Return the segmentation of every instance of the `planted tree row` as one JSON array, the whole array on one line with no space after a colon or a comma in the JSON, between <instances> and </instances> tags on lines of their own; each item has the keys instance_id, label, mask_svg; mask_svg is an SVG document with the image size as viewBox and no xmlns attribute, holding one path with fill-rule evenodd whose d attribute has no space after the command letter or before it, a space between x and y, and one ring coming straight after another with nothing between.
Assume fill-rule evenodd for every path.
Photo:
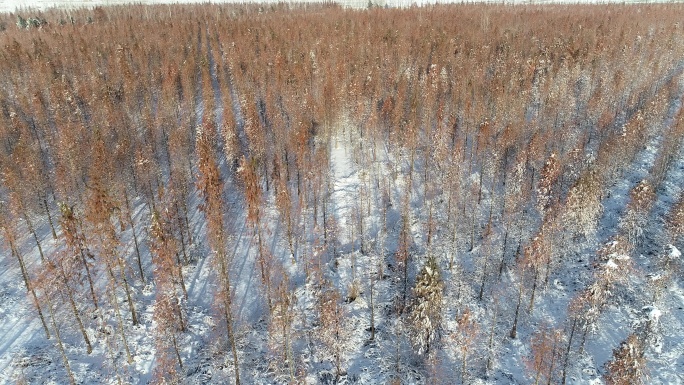
<instances>
[{"instance_id":1,"label":"planted tree row","mask_svg":"<svg viewBox=\"0 0 684 385\"><path fill-rule=\"evenodd\" d=\"M410 346L427 376L446 376L440 362L459 357L454 377L466 384L479 364L487 374L496 368L497 347L516 337L523 317L528 319L556 274L588 254L604 257L570 306L569 325L550 325L530 334L530 368L535 382L565 380L569 358L597 322L623 266L619 263L639 243L657 191L681 148L680 102L684 47L680 5L636 5L534 6L471 5L352 11L332 5L267 5L137 6L39 12L35 15L0 14L0 156L3 241L20 268L28 300L41 319L46 338L56 337L68 373L70 360L59 333L65 329L81 335L85 353L107 354L109 367L121 382L135 357L128 340L148 304L140 291L153 286L157 382L181 381L187 360L182 353L191 313L185 275L199 258L211 257L216 270L214 310L227 337L219 343L230 358L230 378L237 384L248 372L233 302L239 282L234 282L234 224L243 218L253 241L259 293L268 325L268 360L276 376L295 382L316 369L299 357L322 355L337 379L345 374L346 339L354 333L344 307L362 295L369 300L369 340L396 344L392 379L402 377L403 347ZM633 189L611 245L599 233L604 201L632 168L650 140L663 146L656 152L650 176ZM344 146L358 180L346 198L354 204L346 213L340 207L334 152ZM315 315L295 315L304 284L314 287ZM308 327L321 332L307 354L302 347ZM681 239L677 220L682 204L673 209L672 243ZM28 261L22 251L35 247L39 259ZM511 297L510 304L499 304L498 294ZM119 354L126 357L126 369L120 372ZM457 342L448 350L446 336ZM237 202L244 212L228 209ZM339 271L350 265L349 278Z\"/></svg>"}]
</instances>

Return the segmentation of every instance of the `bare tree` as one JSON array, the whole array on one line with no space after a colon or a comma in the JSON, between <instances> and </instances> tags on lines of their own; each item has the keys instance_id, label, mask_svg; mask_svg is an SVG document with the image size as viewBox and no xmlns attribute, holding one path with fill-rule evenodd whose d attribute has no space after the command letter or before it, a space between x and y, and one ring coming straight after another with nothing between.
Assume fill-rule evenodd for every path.
<instances>
[{"instance_id":1,"label":"bare tree","mask_svg":"<svg viewBox=\"0 0 684 385\"><path fill-rule=\"evenodd\" d=\"M150 227L152 259L155 266L155 280L157 291L155 305L155 320L157 324L155 336L158 354L155 378L161 383L168 381L175 382L179 380L180 373L177 368L184 369L179 350L178 341L179 333L184 332L186 328L184 310L181 304L184 293L187 297L182 279L181 267L177 262L178 246L171 229L171 220L169 211L165 210L165 214L153 213Z\"/></svg>"},{"instance_id":2,"label":"bare tree","mask_svg":"<svg viewBox=\"0 0 684 385\"><path fill-rule=\"evenodd\" d=\"M93 267L92 261L94 257L87 248L85 237L82 230L82 225L74 210L74 206L69 206L65 203L60 203L59 207L61 213L60 224L67 249L73 255L80 257L80 262L85 272L89 287L91 298L96 310L98 309L98 302L94 287L93 279L91 271Z\"/></svg>"},{"instance_id":3,"label":"bare tree","mask_svg":"<svg viewBox=\"0 0 684 385\"><path fill-rule=\"evenodd\" d=\"M457 326L455 331L451 336L451 342L453 343L461 358L461 381L464 385L468 382L467 377L467 367L468 359L480 336L480 329L476 317L470 309L465 309L457 318Z\"/></svg>"},{"instance_id":4,"label":"bare tree","mask_svg":"<svg viewBox=\"0 0 684 385\"><path fill-rule=\"evenodd\" d=\"M48 308L50 316L51 324L56 337L57 346L58 346L69 381L71 385L76 385L76 383L64 346L63 340L61 336L60 330L55 318L54 309L49 293L46 296L48 304Z\"/></svg>"},{"instance_id":5,"label":"bare tree","mask_svg":"<svg viewBox=\"0 0 684 385\"><path fill-rule=\"evenodd\" d=\"M333 357L333 362L336 373L336 378L338 381L342 373L343 353L345 352L344 345L346 338L346 315L341 303L341 297L339 292L329 281L325 281L322 286L318 300L318 315L320 323L320 339L326 351L330 353Z\"/></svg>"},{"instance_id":6,"label":"bare tree","mask_svg":"<svg viewBox=\"0 0 684 385\"><path fill-rule=\"evenodd\" d=\"M275 287L273 298L273 308L271 314L269 334L275 344L279 345L277 349L280 353L277 358L277 361L282 362L283 367L286 369L291 382L296 382L296 368L297 364L293 348L294 336L295 307L297 299L290 286L291 282L285 273Z\"/></svg>"},{"instance_id":7,"label":"bare tree","mask_svg":"<svg viewBox=\"0 0 684 385\"><path fill-rule=\"evenodd\" d=\"M562 352L562 347L563 335L562 330L549 328L543 326L532 335L530 343L530 348L531 352L529 357L527 357L526 364L532 375L535 385L541 382L549 385L557 382L558 366L558 361Z\"/></svg>"},{"instance_id":8,"label":"bare tree","mask_svg":"<svg viewBox=\"0 0 684 385\"><path fill-rule=\"evenodd\" d=\"M198 169L200 174L197 181L197 187L203 199L200 209L204 212L207 223L207 237L215 255L215 262L218 268L219 280L217 298L226 323L228 341L232 352L236 385L240 383L238 356L233 324L231 283L229 272L230 265L226 249L227 233L224 219L225 205L223 199L224 183L220 173L216 150L216 135L213 125L205 123L199 133L197 143Z\"/></svg>"},{"instance_id":9,"label":"bare tree","mask_svg":"<svg viewBox=\"0 0 684 385\"><path fill-rule=\"evenodd\" d=\"M77 266L79 263L77 255L73 255L68 249L61 252L56 252L47 262L41 280L41 284L46 295L55 297L58 292L62 299L66 295L69 307L72 312L73 318L83 337L86 346L86 350L88 354L92 353L92 346L87 333L76 302L74 286L74 281L78 282L79 278L79 270Z\"/></svg>"}]
</instances>

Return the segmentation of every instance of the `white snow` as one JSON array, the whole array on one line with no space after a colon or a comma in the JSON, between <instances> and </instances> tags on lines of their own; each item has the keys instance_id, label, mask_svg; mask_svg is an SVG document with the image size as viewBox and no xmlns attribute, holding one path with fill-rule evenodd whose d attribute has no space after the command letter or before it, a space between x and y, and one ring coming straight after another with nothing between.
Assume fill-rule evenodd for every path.
<instances>
[{"instance_id":1,"label":"white snow","mask_svg":"<svg viewBox=\"0 0 684 385\"><path fill-rule=\"evenodd\" d=\"M44 362L54 361L47 371L53 377L45 379L45 383L61 383L59 363L53 348L41 339L42 330L24 296L21 286L12 286L11 282L19 282L18 268L3 254L0 265L3 276L0 294L0 384L12 381L24 365L31 365L34 372L48 367ZM341 131L333 138L330 159L333 181L332 210L339 227L339 237L342 248L335 285L346 288L353 284L354 265L358 265L360 279L366 279L375 266L370 257L359 252L351 244L354 215L357 210L359 189L364 182L360 167L355 161L355 139ZM539 292L537 299L538 317L521 316L520 338L513 340L496 341L502 345L496 366L503 373L511 376L509 381L499 377L499 382L486 382L481 379L472 379L474 384L497 383L525 383L524 359L528 353L530 330L541 319L564 319L568 294L582 287L576 283L583 278L580 265L575 265L572 270L553 277L553 285ZM259 329L259 278L254 276L256 269L252 236L241 215L236 215L234 247L235 268L234 279L238 329L244 345L239 348L247 360L256 357L249 349L261 349L265 343L264 329ZM188 287L191 331L184 342L183 356L189 358L191 370L205 370L203 359L211 355L206 352L217 337L214 330L220 323L210 316L213 279L213 268L210 258L201 257L196 266L187 267ZM155 309L151 299L146 298L140 301L147 305L139 309L142 326L130 330L135 363L132 367L104 369L105 353L102 349L85 358L73 349L69 353L78 358L74 370L80 378L87 378L86 383L102 383L115 382L115 376L106 370L120 370L143 383L150 378L155 352L150 335L154 327L151 315ZM684 314L676 309L684 306L683 289L674 281L670 294L648 310L648 320L664 324L665 353L649 357L656 373L653 384L682 383L678 370L683 367L684 343ZM359 383L377 383L386 374L381 357L395 356L393 341L375 342L375 346L360 348L367 342L365 330L369 327L369 300L366 292L345 306L352 332L345 346L359 350L343 356L358 371ZM573 373L579 375L574 384L602 385L603 381L595 376L600 375L602 365L628 332L624 326L628 324L633 303L622 303L620 307L610 308L589 336L587 351ZM312 311L311 289L303 284L296 294L298 301L294 312L305 314ZM377 281L375 300L389 307L388 282ZM620 261L630 260L630 256L616 253L610 256L604 267L610 270L618 269ZM626 195L623 191L622 198L612 199L607 208L615 217L623 209ZM268 368L254 365L254 381L264 383L273 380L265 373ZM0 9L29 4L44 7L47 1L22 2L10 0L0 4ZM202 233L201 215L195 210L191 217L196 237ZM145 297L153 296L154 287L148 283L136 294ZM670 259L681 259L681 252L673 245L668 245ZM477 243L467 257L471 258L485 248ZM283 252L274 239L271 251L282 257ZM309 373L304 381L319 384L320 378ZM377 305L376 322L380 323L384 315L381 307ZM273 221L271 229L275 239L279 236L277 221ZM633 172L641 176L648 167L640 164ZM28 259L37 260L36 251L28 246ZM98 2L64 2L70 6L78 4L94 5ZM445 322L447 330L456 324L452 317ZM648 159L656 147L650 145L645 150ZM378 213L374 211L369 221L380 222ZM285 265L292 276L296 276L295 266ZM642 249L641 256L634 258L636 263L647 259ZM97 369L106 372L98 378L91 376ZM473 173L469 181L479 182L479 173ZM476 312L480 311L482 321L486 315L478 303ZM56 247L48 241L45 245L48 252ZM221 373L215 373L214 382L221 382ZM49 239L44 223L42 239ZM489 325L483 320L482 331L486 331ZM384 328L400 327L386 322ZM30 243L27 235L22 241L25 246ZM629 191L629 182L619 188ZM499 314L504 323L509 314ZM144 217L141 204L137 215ZM653 274L650 279L661 278L661 274ZM502 303L510 299L502 294ZM419 218L411 225L420 226ZM310 254L319 256L315 248ZM305 334L307 330L301 329L297 333ZM140 220L141 229L147 224ZM231 368L222 368L227 374ZM91 334L100 333L92 328ZM203 250L197 254L210 254ZM654 250L662 250L661 244Z\"/></svg>"},{"instance_id":2,"label":"white snow","mask_svg":"<svg viewBox=\"0 0 684 385\"><path fill-rule=\"evenodd\" d=\"M649 311L648 316L649 321L656 323L659 321L662 315L662 313L658 308L654 307Z\"/></svg>"}]
</instances>

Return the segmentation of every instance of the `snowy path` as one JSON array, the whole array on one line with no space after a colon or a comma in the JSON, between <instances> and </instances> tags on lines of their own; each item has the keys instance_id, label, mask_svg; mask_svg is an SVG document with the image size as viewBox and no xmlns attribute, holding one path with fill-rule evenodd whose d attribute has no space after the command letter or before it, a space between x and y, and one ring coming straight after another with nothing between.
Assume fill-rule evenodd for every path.
<instances>
[{"instance_id":1,"label":"snowy path","mask_svg":"<svg viewBox=\"0 0 684 385\"><path fill-rule=\"evenodd\" d=\"M332 139L332 148L330 152L330 160L332 168L333 178L333 188L331 201L332 211L336 218L339 229L339 234L340 240L347 239L350 233L350 226L354 226L351 222L354 211L358 208L353 204L357 201L360 181L359 182L358 173L354 166L353 157L353 146L348 139L348 135L343 134L340 134Z\"/></svg>"}]
</instances>

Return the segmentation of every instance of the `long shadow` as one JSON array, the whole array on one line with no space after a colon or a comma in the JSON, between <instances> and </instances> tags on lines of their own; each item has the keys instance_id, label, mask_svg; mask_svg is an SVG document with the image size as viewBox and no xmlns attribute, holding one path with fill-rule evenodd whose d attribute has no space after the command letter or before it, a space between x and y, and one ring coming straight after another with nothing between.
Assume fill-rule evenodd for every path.
<instances>
[{"instance_id":1,"label":"long shadow","mask_svg":"<svg viewBox=\"0 0 684 385\"><path fill-rule=\"evenodd\" d=\"M623 215L629 200L629 192L633 187L647 176L656 158L657 152L661 148L660 143L665 139L663 134L675 121L675 119L682 106L682 98L684 95L684 87L680 85L678 92L674 99L670 101L670 105L666 116L659 128L650 135L647 145L637 154L632 162L627 168L625 172L625 177L611 188L607 197L603 200L602 205L606 209L602 217L599 222L599 240L606 241L617 232L618 228L619 220Z\"/></svg>"},{"instance_id":2,"label":"long shadow","mask_svg":"<svg viewBox=\"0 0 684 385\"><path fill-rule=\"evenodd\" d=\"M244 306L246 302L247 294L252 285L255 267L251 269L249 276L246 282L242 279L247 261L250 257L253 242L256 235L254 234L250 237L245 236L245 231L247 227L247 220L245 216L242 225L236 239L232 253L231 259L234 263L239 251L245 256L240 259L240 266L239 266L235 276L237 280L236 281L234 296L238 296L237 289L239 287L243 290L241 302L238 311L237 318L241 319Z\"/></svg>"}]
</instances>

